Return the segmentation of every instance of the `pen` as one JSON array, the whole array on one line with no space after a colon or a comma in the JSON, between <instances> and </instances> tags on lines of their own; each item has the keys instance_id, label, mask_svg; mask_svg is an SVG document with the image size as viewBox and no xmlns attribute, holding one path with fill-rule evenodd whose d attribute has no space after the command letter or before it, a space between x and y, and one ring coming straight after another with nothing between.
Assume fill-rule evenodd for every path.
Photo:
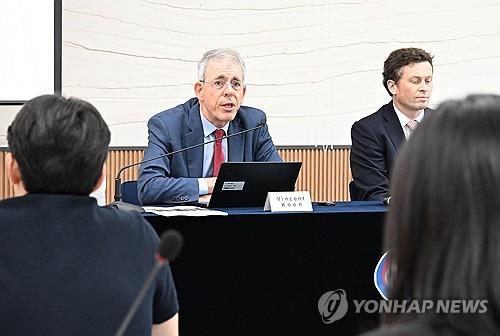
<instances>
[{"instance_id":1,"label":"pen","mask_svg":"<svg viewBox=\"0 0 500 336\"><path fill-rule=\"evenodd\" d=\"M337 204L334 202L326 201L324 202L315 202L316 205L321 206L334 206Z\"/></svg>"}]
</instances>

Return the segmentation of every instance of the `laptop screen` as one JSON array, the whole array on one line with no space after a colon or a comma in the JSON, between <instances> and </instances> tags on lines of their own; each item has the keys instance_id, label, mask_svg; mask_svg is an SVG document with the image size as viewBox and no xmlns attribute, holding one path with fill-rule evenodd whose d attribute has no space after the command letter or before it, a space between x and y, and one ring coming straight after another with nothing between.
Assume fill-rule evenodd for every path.
<instances>
[{"instance_id":1,"label":"laptop screen","mask_svg":"<svg viewBox=\"0 0 500 336\"><path fill-rule=\"evenodd\" d=\"M224 162L221 166L210 201L208 207L213 208L244 207L264 207L267 193L271 191L293 191L302 163L300 162Z\"/></svg>"}]
</instances>

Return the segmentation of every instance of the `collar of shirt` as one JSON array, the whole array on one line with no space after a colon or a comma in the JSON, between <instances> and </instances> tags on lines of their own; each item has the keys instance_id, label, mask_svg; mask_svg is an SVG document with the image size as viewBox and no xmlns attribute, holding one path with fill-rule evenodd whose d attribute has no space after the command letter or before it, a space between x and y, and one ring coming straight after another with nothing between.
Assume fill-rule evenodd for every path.
<instances>
[{"instance_id":1,"label":"collar of shirt","mask_svg":"<svg viewBox=\"0 0 500 336\"><path fill-rule=\"evenodd\" d=\"M415 120L419 123L423 120L425 112L425 109L421 111L418 116L414 119L410 119L399 110L397 108L393 102L393 106L400 123L403 130L405 134L405 137L408 138L408 134L407 130L406 125L410 120Z\"/></svg>"},{"instance_id":2,"label":"collar of shirt","mask_svg":"<svg viewBox=\"0 0 500 336\"><path fill-rule=\"evenodd\" d=\"M206 138L210 136L218 128L214 125L207 119L206 118L201 111L201 107L200 109L200 117L201 119L204 136ZM228 122L222 129L224 130L226 135L227 135L228 130L229 126ZM214 138L213 136L212 141Z\"/></svg>"}]
</instances>

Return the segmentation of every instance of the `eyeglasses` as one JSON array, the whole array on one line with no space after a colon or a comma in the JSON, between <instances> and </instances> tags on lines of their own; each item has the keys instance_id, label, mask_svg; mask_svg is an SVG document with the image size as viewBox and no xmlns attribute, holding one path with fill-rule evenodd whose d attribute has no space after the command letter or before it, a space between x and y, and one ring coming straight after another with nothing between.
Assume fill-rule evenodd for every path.
<instances>
[{"instance_id":1,"label":"eyeglasses","mask_svg":"<svg viewBox=\"0 0 500 336\"><path fill-rule=\"evenodd\" d=\"M211 86L217 90L220 90L227 87L229 84L234 91L240 91L244 86L244 85L241 81L234 79L229 81L225 81L221 79L217 79L213 81L210 81L200 80L200 82L211 85Z\"/></svg>"}]
</instances>

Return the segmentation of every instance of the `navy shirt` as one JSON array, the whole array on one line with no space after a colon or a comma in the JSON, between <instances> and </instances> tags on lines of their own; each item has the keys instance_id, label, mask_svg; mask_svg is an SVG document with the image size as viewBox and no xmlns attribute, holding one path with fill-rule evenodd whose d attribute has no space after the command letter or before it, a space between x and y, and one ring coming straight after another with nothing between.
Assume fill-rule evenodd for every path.
<instances>
[{"instance_id":1,"label":"navy shirt","mask_svg":"<svg viewBox=\"0 0 500 336\"><path fill-rule=\"evenodd\" d=\"M85 196L77 196L42 194L33 194L0 202L0 330L2 335L114 335L154 265L154 257L159 239L151 226L137 213L121 211L111 208L97 206L95 199ZM170 269L167 264L160 272L127 330L126 335L151 335L151 325L161 323L176 315L178 309L177 296Z\"/></svg>"}]
</instances>

